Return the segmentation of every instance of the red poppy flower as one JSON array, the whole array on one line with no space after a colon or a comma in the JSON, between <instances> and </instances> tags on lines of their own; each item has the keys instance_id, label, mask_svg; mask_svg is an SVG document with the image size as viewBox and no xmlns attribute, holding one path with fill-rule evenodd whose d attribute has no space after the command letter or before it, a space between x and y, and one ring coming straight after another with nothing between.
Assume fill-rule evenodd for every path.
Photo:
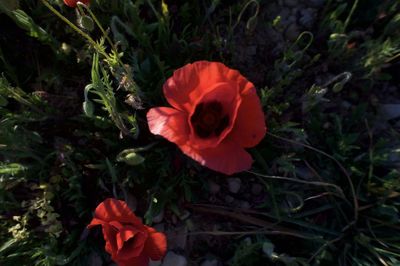
<instances>
[{"instance_id":1,"label":"red poppy flower","mask_svg":"<svg viewBox=\"0 0 400 266\"><path fill-rule=\"evenodd\" d=\"M105 248L107 252L111 254L112 259L120 266L147 266L149 263L149 258L153 260L161 260L165 255L167 247L166 238L164 234L157 231L153 228L143 225L139 218L132 212L124 201L108 198L97 206L94 217L88 227L89 229L97 225L101 225L104 238L106 242Z\"/></svg>"},{"instance_id":2,"label":"red poppy flower","mask_svg":"<svg viewBox=\"0 0 400 266\"><path fill-rule=\"evenodd\" d=\"M74 8L76 7L78 2L80 2L86 5L88 5L90 2L90 0L64 0L64 3L68 6Z\"/></svg>"},{"instance_id":3,"label":"red poppy flower","mask_svg":"<svg viewBox=\"0 0 400 266\"><path fill-rule=\"evenodd\" d=\"M263 111L254 85L239 73L218 62L198 61L176 70L173 75L164 83L163 92L168 102L174 108L164 107L151 108L147 114L148 124L151 132L177 144L184 153L206 167L229 175L238 172L250 169L252 162L252 157L243 149L257 145L266 134L266 126Z\"/></svg>"}]
</instances>

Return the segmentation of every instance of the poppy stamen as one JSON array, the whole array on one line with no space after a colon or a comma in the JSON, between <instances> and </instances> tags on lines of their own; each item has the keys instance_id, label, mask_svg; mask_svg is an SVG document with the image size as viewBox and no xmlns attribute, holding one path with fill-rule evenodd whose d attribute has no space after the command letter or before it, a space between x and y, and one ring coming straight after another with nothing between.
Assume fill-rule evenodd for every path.
<instances>
[{"instance_id":1,"label":"poppy stamen","mask_svg":"<svg viewBox=\"0 0 400 266\"><path fill-rule=\"evenodd\" d=\"M197 136L201 138L207 138L215 136L219 136L223 131L229 124L229 116L223 113L223 107L221 103L217 101L212 101L210 102L200 103L196 106L195 111L191 117L190 121Z\"/></svg>"}]
</instances>

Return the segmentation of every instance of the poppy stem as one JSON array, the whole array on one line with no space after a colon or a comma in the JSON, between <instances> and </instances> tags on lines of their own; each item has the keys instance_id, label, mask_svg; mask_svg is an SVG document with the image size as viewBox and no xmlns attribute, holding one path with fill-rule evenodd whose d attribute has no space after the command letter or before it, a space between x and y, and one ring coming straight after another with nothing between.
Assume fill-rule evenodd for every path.
<instances>
[{"instance_id":1,"label":"poppy stem","mask_svg":"<svg viewBox=\"0 0 400 266\"><path fill-rule=\"evenodd\" d=\"M115 44L113 43L109 37L107 32L102 26L95 15L94 14L89 7L81 2L78 2L77 5L80 10L82 10L82 7L88 12L90 16L96 24L102 33L105 38L108 42L114 51L115 50L116 50Z\"/></svg>"},{"instance_id":2,"label":"poppy stem","mask_svg":"<svg viewBox=\"0 0 400 266\"><path fill-rule=\"evenodd\" d=\"M100 53L108 59L109 59L109 57L104 51L101 46L97 43L86 33L80 29L70 21L53 7L46 1L48 0L41 0L42 3L52 12L68 25L79 34L83 37Z\"/></svg>"}]
</instances>

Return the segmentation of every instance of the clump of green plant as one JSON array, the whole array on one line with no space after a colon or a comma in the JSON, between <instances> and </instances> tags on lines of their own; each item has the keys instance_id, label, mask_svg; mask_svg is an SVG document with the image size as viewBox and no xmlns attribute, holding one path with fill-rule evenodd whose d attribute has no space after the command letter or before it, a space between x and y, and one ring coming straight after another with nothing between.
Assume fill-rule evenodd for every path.
<instances>
[{"instance_id":1,"label":"clump of green plant","mask_svg":"<svg viewBox=\"0 0 400 266\"><path fill-rule=\"evenodd\" d=\"M374 1L329 1L323 9L317 28L303 32L278 55L259 92L268 123L269 132L261 144L251 150L256 161L252 171L239 174L245 188L255 181L262 184L265 197L246 208L233 207L209 192L207 183L210 179L219 181L223 191L226 177L204 169L186 157L174 146L149 134L146 119L146 111L149 107L163 104L162 85L175 69L195 60L221 60L230 65L228 53L234 45L236 29L243 25L245 38L250 38L258 32L267 3L263 1L185 1L93 1L90 7L79 5L76 12L65 7L61 1L9 1L0 3L1 21L10 27L0 39L0 264L85 265L109 261L99 237L94 232L89 238L85 227L92 217L93 208L105 198L138 199L137 210L149 225L163 211L167 226L188 225L190 237L209 234L229 241L220 258L229 265L399 265L400 244L398 239L400 191L398 160L400 143L398 127L381 120L378 103L372 98L384 84L397 86L394 72L399 56L399 4L395 1L378 2ZM219 223L217 228L228 228L237 231L200 231L203 220ZM197 247L186 254L203 256L215 247ZM26 57L14 50L21 42L32 56ZM201 219L189 221L181 218L188 210ZM196 213L197 202L208 212ZM233 196L246 198L248 192Z\"/></svg>"}]
</instances>

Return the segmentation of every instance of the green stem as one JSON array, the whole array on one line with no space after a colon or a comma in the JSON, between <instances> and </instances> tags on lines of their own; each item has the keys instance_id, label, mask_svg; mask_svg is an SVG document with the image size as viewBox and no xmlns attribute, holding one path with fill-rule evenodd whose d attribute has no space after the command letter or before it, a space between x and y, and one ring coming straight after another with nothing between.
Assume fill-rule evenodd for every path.
<instances>
[{"instance_id":1,"label":"green stem","mask_svg":"<svg viewBox=\"0 0 400 266\"><path fill-rule=\"evenodd\" d=\"M100 23L97 18L88 6L80 2L78 2L78 9L79 7L82 12L82 7L87 11L98 27L99 28L103 35L109 43L113 50L117 50L115 48L115 44L113 43L109 37L107 32L105 30Z\"/></svg>"},{"instance_id":2,"label":"green stem","mask_svg":"<svg viewBox=\"0 0 400 266\"><path fill-rule=\"evenodd\" d=\"M63 21L67 24L74 30L83 37L97 50L104 56L107 58L109 58L109 57L103 50L100 46L100 45L95 42L89 35L84 32L71 22L59 12L50 5L47 1L48 0L41 0L42 3L51 11Z\"/></svg>"},{"instance_id":3,"label":"green stem","mask_svg":"<svg viewBox=\"0 0 400 266\"><path fill-rule=\"evenodd\" d=\"M353 5L351 9L349 14L344 23L343 32L343 33L345 32L347 27L354 12L358 4L359 0L355 0Z\"/></svg>"},{"instance_id":4,"label":"green stem","mask_svg":"<svg viewBox=\"0 0 400 266\"><path fill-rule=\"evenodd\" d=\"M78 8L79 8L83 7L89 14L104 36L111 47L113 51L116 56L116 60L117 59L120 66L124 69L126 73L126 77L129 79L130 83L135 85L136 84L134 81L132 76L131 75L129 70L124 63L123 63L118 55L118 51L116 46L109 37L108 34L99 21L95 15L91 10L89 7L82 3L78 2Z\"/></svg>"}]
</instances>

